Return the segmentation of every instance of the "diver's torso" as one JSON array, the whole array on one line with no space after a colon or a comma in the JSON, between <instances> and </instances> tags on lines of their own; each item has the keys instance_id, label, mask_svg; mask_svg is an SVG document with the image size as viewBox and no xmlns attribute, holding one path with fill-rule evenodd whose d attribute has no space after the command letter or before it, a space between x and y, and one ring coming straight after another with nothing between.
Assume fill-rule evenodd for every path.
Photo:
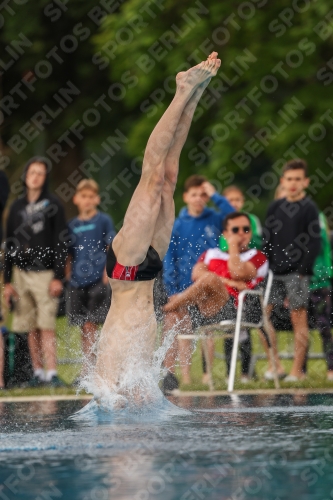
<instances>
[{"instance_id":1,"label":"diver's torso","mask_svg":"<svg viewBox=\"0 0 333 500\"><path fill-rule=\"evenodd\" d=\"M154 328L156 331L156 320L154 311L153 294L154 280L146 281L140 281L132 282L109 279L112 290L112 297L111 306L103 328L103 333L106 329L109 334L124 333L128 332L133 334L144 329L149 329Z\"/></svg>"}]
</instances>

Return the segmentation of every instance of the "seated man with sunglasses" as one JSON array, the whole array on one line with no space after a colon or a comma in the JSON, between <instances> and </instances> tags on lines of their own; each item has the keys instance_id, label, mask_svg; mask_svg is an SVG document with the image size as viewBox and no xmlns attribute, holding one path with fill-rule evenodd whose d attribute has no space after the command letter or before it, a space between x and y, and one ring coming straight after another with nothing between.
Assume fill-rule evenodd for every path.
<instances>
[{"instance_id":1,"label":"seated man with sunglasses","mask_svg":"<svg viewBox=\"0 0 333 500\"><path fill-rule=\"evenodd\" d=\"M264 280L268 272L268 262L266 256L257 249L249 249L248 246L252 236L250 220L247 214L240 212L233 212L226 216L223 223L223 234L228 244L228 252L222 251L218 248L212 248L203 253L194 267L192 275L193 284L183 292L172 296L164 307L167 322L174 325L179 333L190 333L192 329L200 326L217 323L224 319L236 319L238 294L245 289L254 289ZM260 310L257 297L247 296L245 303L245 316L247 320L257 322L260 316ZM228 372L230 367L232 344L232 339L226 339L225 349ZM245 360L242 352L242 370L243 378L246 377L250 359ZM164 363L167 369L174 361L171 348ZM191 341L188 340L187 359L189 362L191 354ZM246 348L248 358L250 357L251 343ZM176 355L177 346L173 345L173 350ZM241 332L246 336L247 332ZM180 360L182 364L185 360Z\"/></svg>"}]
</instances>

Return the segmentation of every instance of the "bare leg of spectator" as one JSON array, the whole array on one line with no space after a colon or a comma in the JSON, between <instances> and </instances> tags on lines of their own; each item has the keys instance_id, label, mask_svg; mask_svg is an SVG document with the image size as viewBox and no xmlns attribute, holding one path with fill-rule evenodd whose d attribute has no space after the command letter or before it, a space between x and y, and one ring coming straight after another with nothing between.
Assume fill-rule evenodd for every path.
<instances>
[{"instance_id":1,"label":"bare leg of spectator","mask_svg":"<svg viewBox=\"0 0 333 500\"><path fill-rule=\"evenodd\" d=\"M170 347L167 352L163 363L165 368L170 372L174 374L175 372L175 366L178 355L178 341L175 335L174 339ZM175 326L177 323L177 313L170 313L164 316L163 327L164 338L169 334L174 336L175 330Z\"/></svg>"},{"instance_id":2,"label":"bare leg of spectator","mask_svg":"<svg viewBox=\"0 0 333 500\"><path fill-rule=\"evenodd\" d=\"M292 322L295 339L295 347L294 360L290 374L291 376L302 377L302 369L305 357L307 352L309 331L307 317L307 310L304 308L299 308L301 309L291 311L291 322Z\"/></svg>"},{"instance_id":3,"label":"bare leg of spectator","mask_svg":"<svg viewBox=\"0 0 333 500\"><path fill-rule=\"evenodd\" d=\"M164 361L164 367L168 369L172 373L174 373L174 368L176 360L178 354L182 380L184 384L191 384L190 365L191 355L192 353L191 340L187 339L177 339L176 336L171 347L168 351ZM166 314L165 319L165 332L177 332L177 334L192 334L192 323L190 317L187 312L187 310L182 308L179 311Z\"/></svg>"},{"instance_id":4,"label":"bare leg of spectator","mask_svg":"<svg viewBox=\"0 0 333 500\"><path fill-rule=\"evenodd\" d=\"M190 367L190 362L192 350L191 347L191 341L187 339L178 339L176 335L173 342L166 355L164 362L164 367L168 369L171 373L175 373L175 363L178 356L180 367L182 380L184 384L191 384ZM192 323L190 318L185 309L183 309L179 312L171 312L165 315L164 328L166 332L172 332L172 334L191 334L192 332Z\"/></svg>"},{"instance_id":5,"label":"bare leg of spectator","mask_svg":"<svg viewBox=\"0 0 333 500\"><path fill-rule=\"evenodd\" d=\"M194 284L181 293L171 296L168 303L164 307L164 312L175 311L190 305L196 305L204 316L211 317L216 315L226 303L229 298L229 295L225 287L222 283L220 278L215 273L207 273L196 280Z\"/></svg>"},{"instance_id":6,"label":"bare leg of spectator","mask_svg":"<svg viewBox=\"0 0 333 500\"><path fill-rule=\"evenodd\" d=\"M96 357L93 351L93 347L96 340L97 330L97 325L90 322L88 322L83 325L82 330L82 347L84 355L84 364L82 370L82 375L85 375L88 369L94 365Z\"/></svg>"},{"instance_id":7,"label":"bare leg of spectator","mask_svg":"<svg viewBox=\"0 0 333 500\"><path fill-rule=\"evenodd\" d=\"M42 350L45 364L47 369L46 381L50 381L53 375L56 375L56 339L54 330L42 330L41 333Z\"/></svg>"},{"instance_id":8,"label":"bare leg of spectator","mask_svg":"<svg viewBox=\"0 0 333 500\"><path fill-rule=\"evenodd\" d=\"M192 341L188 339L178 339L179 361L183 384L191 384L191 367L192 345ZM180 316L181 324L179 333L190 334L192 333L192 322L187 310L183 310L185 311L181 311Z\"/></svg>"},{"instance_id":9,"label":"bare leg of spectator","mask_svg":"<svg viewBox=\"0 0 333 500\"><path fill-rule=\"evenodd\" d=\"M5 384L4 383L4 343L2 334L0 332L0 389L4 388Z\"/></svg>"},{"instance_id":10,"label":"bare leg of spectator","mask_svg":"<svg viewBox=\"0 0 333 500\"><path fill-rule=\"evenodd\" d=\"M275 359L275 364L278 374L281 375L285 373L285 370L283 366L279 357L278 350L276 333L273 325L269 319L268 325L269 323L269 333L273 351ZM272 361L270 358L268 345L266 340L260 331L262 343L268 360L268 371L272 373L273 372ZM267 305L267 314L268 318L270 318L274 305Z\"/></svg>"},{"instance_id":11,"label":"bare leg of spectator","mask_svg":"<svg viewBox=\"0 0 333 500\"><path fill-rule=\"evenodd\" d=\"M41 335L39 330L34 330L28 333L28 342L31 359L34 372L36 372L36 370L43 370L43 364L41 356L42 350L41 339Z\"/></svg>"}]
</instances>

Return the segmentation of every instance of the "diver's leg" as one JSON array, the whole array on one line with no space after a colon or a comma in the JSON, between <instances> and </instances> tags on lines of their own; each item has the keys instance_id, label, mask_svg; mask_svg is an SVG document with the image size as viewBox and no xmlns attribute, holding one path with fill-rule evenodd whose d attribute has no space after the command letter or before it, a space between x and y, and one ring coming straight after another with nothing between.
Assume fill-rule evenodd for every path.
<instances>
[{"instance_id":1,"label":"diver's leg","mask_svg":"<svg viewBox=\"0 0 333 500\"><path fill-rule=\"evenodd\" d=\"M176 94L170 105L154 129L148 141L144 156L141 179L133 195L125 216L123 227L113 241L113 248L120 264L127 265L139 265L144 259L152 241L157 219L161 208L163 188L165 184L166 169L166 159L174 142L180 119L187 104L199 86L211 76L216 64L215 60L209 59L187 71L178 74L176 78L177 86ZM187 131L184 140L186 139Z\"/></svg>"},{"instance_id":2,"label":"diver's leg","mask_svg":"<svg viewBox=\"0 0 333 500\"><path fill-rule=\"evenodd\" d=\"M175 141L166 159L165 166L165 181L162 189L160 209L157 217L151 244L157 252L162 260L168 248L175 217L175 208L173 199L178 175L179 165L179 160L181 149L185 142L190 126L195 109L204 90L204 86L200 86L191 99L185 109L175 135Z\"/></svg>"},{"instance_id":3,"label":"diver's leg","mask_svg":"<svg viewBox=\"0 0 333 500\"><path fill-rule=\"evenodd\" d=\"M178 175L180 154L185 143L192 122L193 116L199 101L204 91L208 85L212 77L216 75L217 71L220 66L220 61L217 57L217 53L213 52L208 58L213 64L210 75L196 90L184 109L176 130L172 144L168 152L165 162L165 181L162 189L160 210L157 219L151 244L158 253L161 259L163 259L168 248L175 216L174 202L173 197Z\"/></svg>"}]
</instances>

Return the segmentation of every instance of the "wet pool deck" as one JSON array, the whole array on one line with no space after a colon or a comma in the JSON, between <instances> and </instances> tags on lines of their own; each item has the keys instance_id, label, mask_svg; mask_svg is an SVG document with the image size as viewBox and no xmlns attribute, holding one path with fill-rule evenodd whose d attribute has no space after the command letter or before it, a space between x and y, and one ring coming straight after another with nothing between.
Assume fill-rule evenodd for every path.
<instances>
[{"instance_id":1,"label":"wet pool deck","mask_svg":"<svg viewBox=\"0 0 333 500\"><path fill-rule=\"evenodd\" d=\"M181 391L176 394L172 394L172 396L177 398L188 397L202 397L223 396L240 395L238 396L251 395L266 395L270 396L281 395L295 395L318 394L333 394L333 389L323 388L324 389L317 388L309 389L295 388L285 389L277 389L235 390L232 394L225 390L215 391ZM92 395L42 395L40 396L18 396L0 397L0 402L21 402L44 401L57 401L92 400Z\"/></svg>"}]
</instances>

